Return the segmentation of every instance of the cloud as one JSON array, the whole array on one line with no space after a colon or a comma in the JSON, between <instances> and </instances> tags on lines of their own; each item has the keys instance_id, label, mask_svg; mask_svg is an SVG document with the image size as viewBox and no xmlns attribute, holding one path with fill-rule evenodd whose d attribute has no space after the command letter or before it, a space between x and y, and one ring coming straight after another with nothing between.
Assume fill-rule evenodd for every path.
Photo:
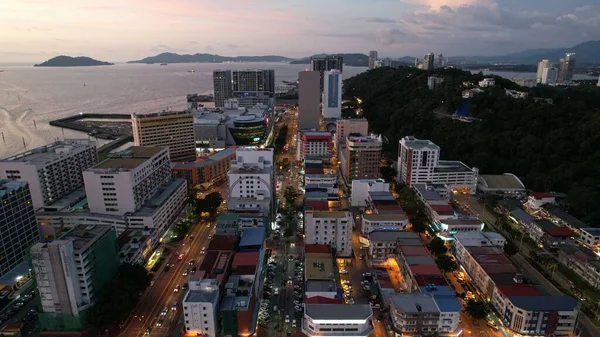
<instances>
[{"instance_id":1,"label":"cloud","mask_svg":"<svg viewBox=\"0 0 600 337\"><path fill-rule=\"evenodd\" d=\"M379 42L384 45L392 45L402 41L400 40L408 35L399 28L395 27L389 27L387 28L382 28L377 30L375 34L376 37Z\"/></svg>"},{"instance_id":2,"label":"cloud","mask_svg":"<svg viewBox=\"0 0 600 337\"><path fill-rule=\"evenodd\" d=\"M332 32L320 31L309 29L304 29L299 31L301 34L316 37L338 38L339 39L363 39L371 37L370 35L365 33L354 33Z\"/></svg>"},{"instance_id":3,"label":"cloud","mask_svg":"<svg viewBox=\"0 0 600 337\"><path fill-rule=\"evenodd\" d=\"M197 45L200 44L196 41L189 41L188 43L192 45Z\"/></svg>"},{"instance_id":4,"label":"cloud","mask_svg":"<svg viewBox=\"0 0 600 337\"><path fill-rule=\"evenodd\" d=\"M399 0L404 3L408 3L421 6L426 7L433 9L439 9L443 7L458 7L476 5L485 4L489 4L493 2L492 0Z\"/></svg>"},{"instance_id":5,"label":"cloud","mask_svg":"<svg viewBox=\"0 0 600 337\"><path fill-rule=\"evenodd\" d=\"M382 17L359 17L358 20L361 20L370 23L396 23L399 21L396 19L394 19Z\"/></svg>"},{"instance_id":6,"label":"cloud","mask_svg":"<svg viewBox=\"0 0 600 337\"><path fill-rule=\"evenodd\" d=\"M226 43L226 48L231 49L236 49L240 47L239 45L231 43L227 44Z\"/></svg>"}]
</instances>

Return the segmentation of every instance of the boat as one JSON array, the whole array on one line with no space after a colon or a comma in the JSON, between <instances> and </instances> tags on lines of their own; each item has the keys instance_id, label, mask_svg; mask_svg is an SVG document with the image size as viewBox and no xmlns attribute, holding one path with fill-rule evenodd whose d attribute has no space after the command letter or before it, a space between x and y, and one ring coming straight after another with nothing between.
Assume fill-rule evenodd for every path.
<instances>
[{"instance_id":1,"label":"boat","mask_svg":"<svg viewBox=\"0 0 600 337\"><path fill-rule=\"evenodd\" d=\"M168 63L162 63L159 65L164 66L168 65Z\"/></svg>"},{"instance_id":2,"label":"boat","mask_svg":"<svg viewBox=\"0 0 600 337\"><path fill-rule=\"evenodd\" d=\"M187 71L190 73L195 73L195 70L193 69Z\"/></svg>"},{"instance_id":3,"label":"boat","mask_svg":"<svg viewBox=\"0 0 600 337\"><path fill-rule=\"evenodd\" d=\"M85 88L86 85L84 81L83 85Z\"/></svg>"}]
</instances>

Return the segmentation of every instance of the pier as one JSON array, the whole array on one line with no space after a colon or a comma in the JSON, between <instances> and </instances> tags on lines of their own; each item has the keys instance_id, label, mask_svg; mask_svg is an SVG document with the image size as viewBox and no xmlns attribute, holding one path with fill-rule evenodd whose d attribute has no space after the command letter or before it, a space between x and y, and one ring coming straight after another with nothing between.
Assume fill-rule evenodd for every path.
<instances>
[{"instance_id":1,"label":"pier","mask_svg":"<svg viewBox=\"0 0 600 337\"><path fill-rule=\"evenodd\" d=\"M87 133L91 136L102 139L111 140L117 140L124 136L130 136L132 133L130 121L131 117L129 114L88 114L82 113L77 115L55 120L49 122L49 125ZM85 122L86 119L90 119L95 121Z\"/></svg>"}]
</instances>

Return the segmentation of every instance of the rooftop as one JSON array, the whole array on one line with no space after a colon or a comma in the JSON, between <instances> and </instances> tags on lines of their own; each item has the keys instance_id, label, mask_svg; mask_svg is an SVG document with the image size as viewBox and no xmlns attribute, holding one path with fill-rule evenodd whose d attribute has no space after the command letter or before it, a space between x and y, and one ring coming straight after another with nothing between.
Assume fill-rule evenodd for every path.
<instances>
[{"instance_id":1,"label":"rooftop","mask_svg":"<svg viewBox=\"0 0 600 337\"><path fill-rule=\"evenodd\" d=\"M530 224L534 222L535 218L533 217L524 210L521 208L516 208L510 211L511 218L512 217L518 221L523 222L526 224Z\"/></svg>"},{"instance_id":2,"label":"rooftop","mask_svg":"<svg viewBox=\"0 0 600 337\"><path fill-rule=\"evenodd\" d=\"M515 209L519 209L522 207L522 203L518 200L513 198L509 198L511 199L497 201L499 202L497 203L504 208L509 211L511 211Z\"/></svg>"},{"instance_id":3,"label":"rooftop","mask_svg":"<svg viewBox=\"0 0 600 337\"><path fill-rule=\"evenodd\" d=\"M408 219L405 213L401 212L403 213L389 214L363 214L362 217L364 220L371 221L405 221Z\"/></svg>"},{"instance_id":4,"label":"rooftop","mask_svg":"<svg viewBox=\"0 0 600 337\"><path fill-rule=\"evenodd\" d=\"M377 242L394 242L400 239L417 239L422 244L417 234L413 232L403 231L374 231L369 234L369 240Z\"/></svg>"},{"instance_id":5,"label":"rooftop","mask_svg":"<svg viewBox=\"0 0 600 337\"><path fill-rule=\"evenodd\" d=\"M66 140L56 142L46 145L0 160L0 162L23 162L35 165L38 164L45 164L60 158L69 156L73 152L80 149L88 147L95 147L97 143L84 139L64 139Z\"/></svg>"},{"instance_id":6,"label":"rooftop","mask_svg":"<svg viewBox=\"0 0 600 337\"><path fill-rule=\"evenodd\" d=\"M326 253L308 253L308 251L305 255L305 280L316 279L332 279L335 277L334 272L334 266L332 254L330 252Z\"/></svg>"},{"instance_id":7,"label":"rooftop","mask_svg":"<svg viewBox=\"0 0 600 337\"><path fill-rule=\"evenodd\" d=\"M180 111L164 110L160 112L148 113L134 113L132 114L132 118L136 118L141 119L145 118L164 117L186 116L192 116L191 112L190 112L186 110Z\"/></svg>"},{"instance_id":8,"label":"rooftop","mask_svg":"<svg viewBox=\"0 0 600 337\"><path fill-rule=\"evenodd\" d=\"M427 294L419 293L404 293L402 294L396 294L391 297L392 302L395 310L405 313L417 313L421 312L428 313L433 313L440 312L435 302L433 297Z\"/></svg>"},{"instance_id":9,"label":"rooftop","mask_svg":"<svg viewBox=\"0 0 600 337\"><path fill-rule=\"evenodd\" d=\"M473 170L470 168L465 164L459 161L457 161L439 160L438 164L439 165L434 168L434 172L442 173L451 172L468 172Z\"/></svg>"},{"instance_id":10,"label":"rooftop","mask_svg":"<svg viewBox=\"0 0 600 337\"><path fill-rule=\"evenodd\" d=\"M578 303L573 297L567 296L512 296L508 298L514 306L529 311L571 311L578 307Z\"/></svg>"},{"instance_id":11,"label":"rooftop","mask_svg":"<svg viewBox=\"0 0 600 337\"><path fill-rule=\"evenodd\" d=\"M336 320L342 322L345 320L368 320L372 315L372 310L369 304L305 304L305 314L313 319L328 320Z\"/></svg>"},{"instance_id":12,"label":"rooftop","mask_svg":"<svg viewBox=\"0 0 600 337\"><path fill-rule=\"evenodd\" d=\"M204 160L184 163L177 162L171 163L171 168L173 169L196 168L200 168L210 164L212 164L221 160L230 159L235 158L235 147L229 147L221 151L215 153L205 158Z\"/></svg>"},{"instance_id":13,"label":"rooftop","mask_svg":"<svg viewBox=\"0 0 600 337\"><path fill-rule=\"evenodd\" d=\"M448 204L428 204L428 208L429 207L438 214L441 215L452 215L454 214L454 210L452 206Z\"/></svg>"},{"instance_id":14,"label":"rooftop","mask_svg":"<svg viewBox=\"0 0 600 337\"><path fill-rule=\"evenodd\" d=\"M259 252L239 252L235 254L232 264L232 266L256 266L258 265L260 256L259 257Z\"/></svg>"},{"instance_id":15,"label":"rooftop","mask_svg":"<svg viewBox=\"0 0 600 337\"><path fill-rule=\"evenodd\" d=\"M53 242L68 240L73 241L74 252L77 253L85 251L89 247L96 241L106 233L110 231L113 227L98 225L78 225L69 230L65 234L61 235L59 239Z\"/></svg>"},{"instance_id":16,"label":"rooftop","mask_svg":"<svg viewBox=\"0 0 600 337\"><path fill-rule=\"evenodd\" d=\"M165 149L165 147L134 146L132 146L125 150L117 153L102 162L91 168L92 169L125 169L127 170L136 168L146 161L159 153Z\"/></svg>"},{"instance_id":17,"label":"rooftop","mask_svg":"<svg viewBox=\"0 0 600 337\"><path fill-rule=\"evenodd\" d=\"M391 192L387 191L369 191L368 193L371 199L371 200L376 201L374 200L382 201L386 200L390 201L391 200L396 201L395 197L393 196Z\"/></svg>"},{"instance_id":18,"label":"rooftop","mask_svg":"<svg viewBox=\"0 0 600 337\"><path fill-rule=\"evenodd\" d=\"M553 237L578 237L579 235L568 227L555 227L557 226L549 228L543 228L544 232Z\"/></svg>"},{"instance_id":19,"label":"rooftop","mask_svg":"<svg viewBox=\"0 0 600 337\"><path fill-rule=\"evenodd\" d=\"M307 298L304 303L307 304L342 304L345 302L341 299L333 299L325 297L319 296L315 296L313 297Z\"/></svg>"},{"instance_id":20,"label":"rooftop","mask_svg":"<svg viewBox=\"0 0 600 337\"><path fill-rule=\"evenodd\" d=\"M488 189L497 190L509 190L507 189L516 190L520 190L525 191L525 187L521 180L513 174L509 173L505 173L500 175L479 175L478 182Z\"/></svg>"},{"instance_id":21,"label":"rooftop","mask_svg":"<svg viewBox=\"0 0 600 337\"><path fill-rule=\"evenodd\" d=\"M167 201L181 186L187 184L185 179L178 178L170 181L158 187L156 191L150 199L146 200L143 206L133 214L138 216L145 215L151 215Z\"/></svg>"},{"instance_id":22,"label":"rooftop","mask_svg":"<svg viewBox=\"0 0 600 337\"><path fill-rule=\"evenodd\" d=\"M242 228L241 238L239 244L240 247L256 246L260 246L264 243L265 237L265 228L261 227L254 227L250 228Z\"/></svg>"},{"instance_id":23,"label":"rooftop","mask_svg":"<svg viewBox=\"0 0 600 337\"><path fill-rule=\"evenodd\" d=\"M336 284L334 280L330 279L319 280L315 279L311 280L310 279L306 281L306 288L305 292L337 292Z\"/></svg>"},{"instance_id":24,"label":"rooftop","mask_svg":"<svg viewBox=\"0 0 600 337\"><path fill-rule=\"evenodd\" d=\"M333 218L337 219L346 218L350 218L351 216L349 212L343 211L313 211L313 218Z\"/></svg>"},{"instance_id":25,"label":"rooftop","mask_svg":"<svg viewBox=\"0 0 600 337\"><path fill-rule=\"evenodd\" d=\"M422 265L410 265L409 268L413 276L414 275L440 275L442 274L437 265L433 264L424 264Z\"/></svg>"},{"instance_id":26,"label":"rooftop","mask_svg":"<svg viewBox=\"0 0 600 337\"><path fill-rule=\"evenodd\" d=\"M327 245L309 244L305 245L305 253L308 254L330 254L331 250L331 248Z\"/></svg>"},{"instance_id":27,"label":"rooftop","mask_svg":"<svg viewBox=\"0 0 600 337\"><path fill-rule=\"evenodd\" d=\"M417 243L417 241L408 242L410 243L414 243L412 245L408 245L404 242L402 242L398 245L398 249L402 254L405 258L409 256L431 256L431 254L428 249L424 246L420 239Z\"/></svg>"},{"instance_id":28,"label":"rooftop","mask_svg":"<svg viewBox=\"0 0 600 337\"><path fill-rule=\"evenodd\" d=\"M416 189L419 194L422 195L425 200L430 201L439 201L443 200L439 194L439 193L435 191L436 190L432 188L423 183L419 183L421 184L413 184L413 189Z\"/></svg>"},{"instance_id":29,"label":"rooftop","mask_svg":"<svg viewBox=\"0 0 600 337\"><path fill-rule=\"evenodd\" d=\"M320 200L305 200L305 209L311 208L314 211L325 211L329 210L328 201Z\"/></svg>"},{"instance_id":30,"label":"rooftop","mask_svg":"<svg viewBox=\"0 0 600 337\"><path fill-rule=\"evenodd\" d=\"M436 144L429 140L421 140L416 138L412 136L403 137L401 141L405 143L407 147L418 150L428 149L437 150L439 151L441 149Z\"/></svg>"},{"instance_id":31,"label":"rooftop","mask_svg":"<svg viewBox=\"0 0 600 337\"><path fill-rule=\"evenodd\" d=\"M550 192L531 192L529 195L535 199L536 199L553 198L554 196L554 194Z\"/></svg>"},{"instance_id":32,"label":"rooftop","mask_svg":"<svg viewBox=\"0 0 600 337\"><path fill-rule=\"evenodd\" d=\"M600 228L581 228L580 230L583 232L585 232L593 236L600 236Z\"/></svg>"},{"instance_id":33,"label":"rooftop","mask_svg":"<svg viewBox=\"0 0 600 337\"><path fill-rule=\"evenodd\" d=\"M558 218L566 223L570 226L576 228L585 228L589 227L588 225L566 212L561 209L557 206L550 204L546 204L541 207L545 209L553 216Z\"/></svg>"},{"instance_id":34,"label":"rooftop","mask_svg":"<svg viewBox=\"0 0 600 337\"><path fill-rule=\"evenodd\" d=\"M507 297L520 296L543 296L544 294L539 290L533 286L521 283L514 283L512 284L505 284L497 285L498 290Z\"/></svg>"},{"instance_id":35,"label":"rooftop","mask_svg":"<svg viewBox=\"0 0 600 337\"><path fill-rule=\"evenodd\" d=\"M238 240L237 236L223 235L214 235L208 246L207 251L232 251L236 248Z\"/></svg>"},{"instance_id":36,"label":"rooftop","mask_svg":"<svg viewBox=\"0 0 600 337\"><path fill-rule=\"evenodd\" d=\"M435 261L434 260L431 256L422 255L418 255L416 256L406 256L405 259L408 265L435 265Z\"/></svg>"}]
</instances>

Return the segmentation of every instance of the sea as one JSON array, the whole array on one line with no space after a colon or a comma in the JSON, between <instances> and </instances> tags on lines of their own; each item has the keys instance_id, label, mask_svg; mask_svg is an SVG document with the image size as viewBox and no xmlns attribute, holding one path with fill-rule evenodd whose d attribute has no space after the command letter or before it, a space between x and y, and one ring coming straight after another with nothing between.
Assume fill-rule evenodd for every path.
<instances>
[{"instance_id":1,"label":"sea","mask_svg":"<svg viewBox=\"0 0 600 337\"><path fill-rule=\"evenodd\" d=\"M65 138L88 138L88 134L50 126L49 121L82 113L130 114L154 112L165 109L183 109L187 106L186 95L191 93L206 94L213 92L212 72L217 69L275 69L276 86L284 86L283 81L294 81L298 79L298 73L308 66L282 63L232 63L208 64L199 63L195 64L170 64L163 66L156 64L118 64L111 66L61 68L37 68L30 66L0 66L0 109L0 159ZM368 69L365 67L354 67L344 66L344 77L349 78ZM100 145L107 141L97 140Z\"/></svg>"}]
</instances>

